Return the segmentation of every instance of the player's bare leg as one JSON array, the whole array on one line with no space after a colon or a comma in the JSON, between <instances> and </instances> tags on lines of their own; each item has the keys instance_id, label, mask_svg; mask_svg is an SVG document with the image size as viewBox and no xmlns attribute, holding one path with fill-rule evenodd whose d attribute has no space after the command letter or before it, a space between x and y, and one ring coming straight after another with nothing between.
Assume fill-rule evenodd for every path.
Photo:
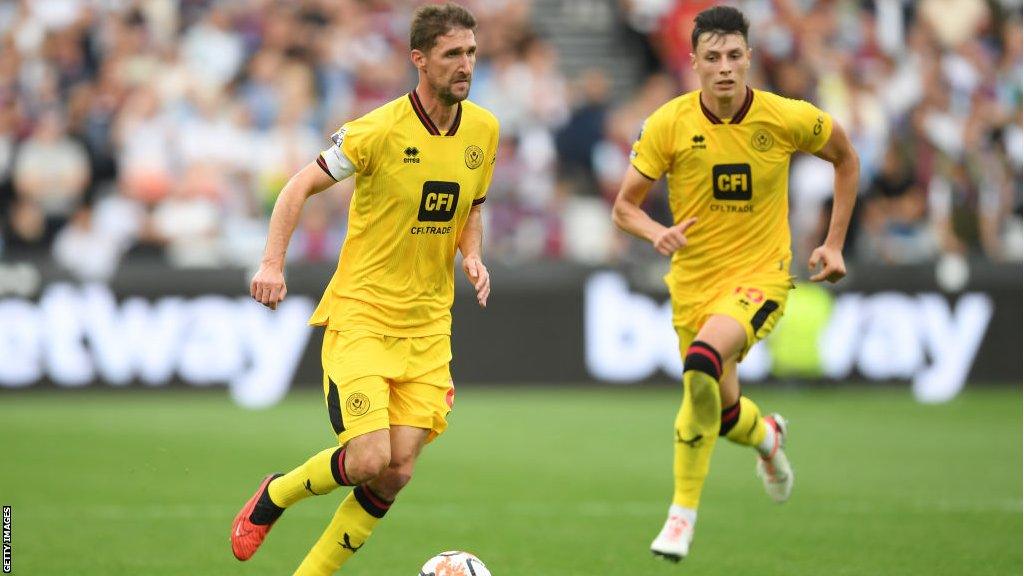
<instances>
[{"instance_id":1,"label":"player's bare leg","mask_svg":"<svg viewBox=\"0 0 1024 576\"><path fill-rule=\"evenodd\" d=\"M273 526L287 508L310 496L326 495L341 485L352 486L365 482L377 476L387 467L391 457L389 430L376 430L353 438L343 447L331 447L316 454L301 465L286 474L274 474L263 479L256 492L246 503L233 521L230 536L233 553L238 560L247 560L255 554Z\"/></svg>"},{"instance_id":2,"label":"player's bare leg","mask_svg":"<svg viewBox=\"0 0 1024 576\"><path fill-rule=\"evenodd\" d=\"M411 480L416 460L428 436L428 430L406 426L394 426L389 430L380 430L387 439L388 461L378 469L373 477L364 479L340 505L329 525L302 562L295 574L304 576L333 574L364 545L377 523L389 509L399 491ZM375 437L374 448L381 449Z\"/></svg>"},{"instance_id":3,"label":"player's bare leg","mask_svg":"<svg viewBox=\"0 0 1024 576\"><path fill-rule=\"evenodd\" d=\"M416 461L425 443L429 430L407 426L392 426L390 439L392 456L388 466L367 484L378 494L390 500L394 499L400 490L408 484L412 477Z\"/></svg>"}]
</instances>

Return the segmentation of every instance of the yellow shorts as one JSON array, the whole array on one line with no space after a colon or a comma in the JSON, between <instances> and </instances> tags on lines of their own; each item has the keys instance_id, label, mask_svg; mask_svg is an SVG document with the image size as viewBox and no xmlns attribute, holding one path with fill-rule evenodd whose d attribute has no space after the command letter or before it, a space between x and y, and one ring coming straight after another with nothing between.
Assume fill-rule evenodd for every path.
<instances>
[{"instance_id":1,"label":"yellow shorts","mask_svg":"<svg viewBox=\"0 0 1024 576\"><path fill-rule=\"evenodd\" d=\"M674 326L678 334L681 354L685 358L686 351L705 322L713 315L723 315L736 319L746 330L746 343L738 356L741 361L752 346L769 335L784 312L789 291L794 287L791 278L775 275L770 277L753 278L730 284L717 293L712 293L703 301L684 301L673 297L673 310Z\"/></svg>"},{"instance_id":2,"label":"yellow shorts","mask_svg":"<svg viewBox=\"0 0 1024 576\"><path fill-rule=\"evenodd\" d=\"M449 369L451 357L450 336L444 335L410 338L391 337L360 330L326 330L324 337L322 355L324 391L330 421L342 445L354 437L376 430L387 429L393 425L404 425L430 430L429 443L447 428L447 416L454 404L454 388Z\"/></svg>"}]
</instances>

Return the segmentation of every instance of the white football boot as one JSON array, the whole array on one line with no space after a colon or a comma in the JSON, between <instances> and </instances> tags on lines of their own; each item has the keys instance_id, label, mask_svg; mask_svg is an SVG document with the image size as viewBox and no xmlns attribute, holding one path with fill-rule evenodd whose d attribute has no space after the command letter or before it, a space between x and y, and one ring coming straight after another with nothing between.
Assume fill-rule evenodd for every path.
<instances>
[{"instance_id":1,"label":"white football boot","mask_svg":"<svg viewBox=\"0 0 1024 576\"><path fill-rule=\"evenodd\" d=\"M687 556L694 533L694 523L675 511L671 509L669 515L661 531L651 544L651 552L673 562L678 562Z\"/></svg>"},{"instance_id":2,"label":"white football boot","mask_svg":"<svg viewBox=\"0 0 1024 576\"><path fill-rule=\"evenodd\" d=\"M774 448L768 457L758 455L756 467L757 474L762 480L767 493L776 503L783 503L787 501L791 494L794 481L794 474L788 459L783 450L787 435L787 422L780 414L774 413L765 417L766 425L772 426L776 432Z\"/></svg>"}]
</instances>

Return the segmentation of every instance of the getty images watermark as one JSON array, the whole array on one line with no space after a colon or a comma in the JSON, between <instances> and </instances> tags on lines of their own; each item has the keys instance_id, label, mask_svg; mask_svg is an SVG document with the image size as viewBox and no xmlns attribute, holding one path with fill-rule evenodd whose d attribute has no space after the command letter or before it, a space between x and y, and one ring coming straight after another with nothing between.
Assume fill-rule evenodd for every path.
<instances>
[{"instance_id":1,"label":"getty images watermark","mask_svg":"<svg viewBox=\"0 0 1024 576\"><path fill-rule=\"evenodd\" d=\"M2 536L3 558L2 570L6 575L12 572L12 550L11 546L12 538L11 532L12 520L12 507L5 504L2 508Z\"/></svg>"}]
</instances>

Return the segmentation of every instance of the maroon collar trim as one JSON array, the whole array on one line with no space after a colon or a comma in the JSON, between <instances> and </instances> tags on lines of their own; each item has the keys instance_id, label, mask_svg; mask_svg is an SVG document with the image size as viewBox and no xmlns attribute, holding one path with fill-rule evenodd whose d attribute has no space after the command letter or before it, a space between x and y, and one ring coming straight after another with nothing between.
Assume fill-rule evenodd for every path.
<instances>
[{"instance_id":1,"label":"maroon collar trim","mask_svg":"<svg viewBox=\"0 0 1024 576\"><path fill-rule=\"evenodd\" d=\"M461 101L457 105L457 109L455 117L451 126L444 136L454 136L459 128L461 122L462 108Z\"/></svg>"},{"instance_id":2,"label":"maroon collar trim","mask_svg":"<svg viewBox=\"0 0 1024 576\"><path fill-rule=\"evenodd\" d=\"M426 112L415 90L408 94L412 108L423 125L431 135L441 135L439 130ZM457 105L457 109L455 117L451 127L444 135L447 136L454 136L459 128L461 121L462 110L461 101Z\"/></svg>"},{"instance_id":3,"label":"maroon collar trim","mask_svg":"<svg viewBox=\"0 0 1024 576\"><path fill-rule=\"evenodd\" d=\"M739 124L745 118L751 107L754 97L754 91L748 86L746 89L746 96L743 104L734 116L729 123L730 125ZM723 124L725 123L706 107L698 94L698 99L700 103L701 110L707 119L713 124Z\"/></svg>"}]
</instances>

